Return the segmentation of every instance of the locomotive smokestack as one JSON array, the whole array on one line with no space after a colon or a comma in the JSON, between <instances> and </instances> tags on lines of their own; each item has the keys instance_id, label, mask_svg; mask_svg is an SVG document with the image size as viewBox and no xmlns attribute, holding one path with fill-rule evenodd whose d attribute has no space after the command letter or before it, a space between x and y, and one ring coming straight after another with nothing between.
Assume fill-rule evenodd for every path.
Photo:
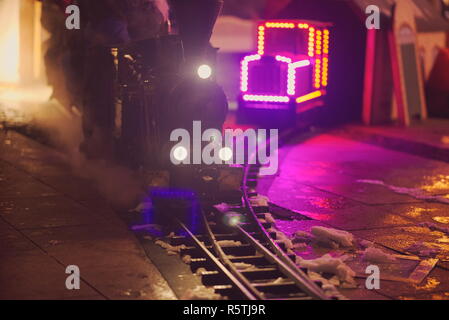
<instances>
[{"instance_id":1,"label":"locomotive smokestack","mask_svg":"<svg viewBox=\"0 0 449 320\"><path fill-rule=\"evenodd\" d=\"M179 33L184 45L185 53L187 59L201 56L208 45L211 37L214 26L223 5L223 0L170 0L171 6Z\"/></svg>"}]
</instances>

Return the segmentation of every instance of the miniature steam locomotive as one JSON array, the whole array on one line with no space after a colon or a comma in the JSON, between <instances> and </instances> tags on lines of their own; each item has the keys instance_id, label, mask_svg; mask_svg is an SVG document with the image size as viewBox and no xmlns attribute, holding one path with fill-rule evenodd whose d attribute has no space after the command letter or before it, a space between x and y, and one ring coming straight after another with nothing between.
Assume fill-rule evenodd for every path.
<instances>
[{"instance_id":1,"label":"miniature steam locomotive","mask_svg":"<svg viewBox=\"0 0 449 320\"><path fill-rule=\"evenodd\" d=\"M170 162L169 154L170 150L169 133L178 128L192 128L192 121L200 121L204 127L221 129L227 113L227 101L223 90L216 84L214 73L216 50L209 45L212 30L222 5L222 0L172 0L171 4L174 15L174 28L178 30L177 35L168 35L133 43L124 48L114 49L117 72L117 90L115 126L116 136L120 142L122 156L127 163L133 167L146 166L155 168L163 167Z\"/></svg>"},{"instance_id":2,"label":"miniature steam locomotive","mask_svg":"<svg viewBox=\"0 0 449 320\"><path fill-rule=\"evenodd\" d=\"M115 134L118 141L122 161L128 166L134 169L169 171L171 187L209 191L218 190L217 181L222 173L221 169L214 166L190 165L174 165L170 157L175 143L169 140L172 131L180 128L191 131L193 121L200 121L203 128L221 130L228 110L227 100L223 90L216 82L214 73L217 49L211 47L209 43L213 27L223 4L223 0L172 0L171 5L174 15L173 28L178 30L177 35L169 35L133 43L124 48L113 49L117 74L117 89L115 111Z\"/></svg>"}]
</instances>

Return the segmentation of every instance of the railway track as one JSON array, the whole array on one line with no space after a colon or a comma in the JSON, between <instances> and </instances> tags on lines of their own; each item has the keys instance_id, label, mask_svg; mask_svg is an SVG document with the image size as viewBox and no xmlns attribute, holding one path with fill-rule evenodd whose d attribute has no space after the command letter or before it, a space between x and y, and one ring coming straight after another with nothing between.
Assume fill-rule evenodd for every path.
<instances>
[{"instance_id":1,"label":"railway track","mask_svg":"<svg viewBox=\"0 0 449 320\"><path fill-rule=\"evenodd\" d=\"M266 218L266 214L270 214L268 206L255 204L252 200L258 196L255 190L259 170L258 166L249 165L244 168L242 191L242 201L237 201L233 203L222 204L219 209L212 206L203 208L201 213L202 225L200 235L196 234L180 221L176 220L186 235L171 237L171 245L176 246L182 245L181 256L188 256L192 271L201 275L203 284L217 293L230 299L269 300L297 300L330 299L323 291L320 283L311 281L308 277L305 270L298 268L294 262L295 254L288 254L285 243L276 238L276 233L269 231L272 225Z\"/></svg>"}]
</instances>

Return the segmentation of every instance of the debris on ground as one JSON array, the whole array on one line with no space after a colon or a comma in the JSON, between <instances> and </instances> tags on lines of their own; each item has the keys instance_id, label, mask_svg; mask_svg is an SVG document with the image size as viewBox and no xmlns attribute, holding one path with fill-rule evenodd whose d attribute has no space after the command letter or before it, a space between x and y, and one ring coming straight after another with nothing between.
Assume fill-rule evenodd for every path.
<instances>
[{"instance_id":1,"label":"debris on ground","mask_svg":"<svg viewBox=\"0 0 449 320\"><path fill-rule=\"evenodd\" d=\"M153 208L153 206L152 202L140 202L135 208L128 211L129 212L133 212L142 213Z\"/></svg>"},{"instance_id":2,"label":"debris on ground","mask_svg":"<svg viewBox=\"0 0 449 320\"><path fill-rule=\"evenodd\" d=\"M434 257L438 254L440 250L437 248L427 245L427 244L420 241L414 244L407 248L406 249L408 252L416 255L420 257Z\"/></svg>"},{"instance_id":3,"label":"debris on ground","mask_svg":"<svg viewBox=\"0 0 449 320\"><path fill-rule=\"evenodd\" d=\"M355 237L350 233L346 231L329 228L319 226L315 226L311 228L311 232L314 236L316 241L319 243L327 244L334 248L338 248L339 246L346 247L351 247L355 244L353 242Z\"/></svg>"},{"instance_id":4,"label":"debris on ground","mask_svg":"<svg viewBox=\"0 0 449 320\"><path fill-rule=\"evenodd\" d=\"M268 206L269 204L269 198L265 196L261 195L257 195L257 196L249 198L249 201L252 206Z\"/></svg>"},{"instance_id":5,"label":"debris on ground","mask_svg":"<svg viewBox=\"0 0 449 320\"><path fill-rule=\"evenodd\" d=\"M55 246L61 244L61 241L57 240L50 240L49 243L50 245Z\"/></svg>"},{"instance_id":6,"label":"debris on ground","mask_svg":"<svg viewBox=\"0 0 449 320\"><path fill-rule=\"evenodd\" d=\"M128 289L130 290L126 290L121 294L124 296L130 297L134 299L146 296L147 295L145 291L143 290L136 290Z\"/></svg>"},{"instance_id":7,"label":"debris on ground","mask_svg":"<svg viewBox=\"0 0 449 320\"><path fill-rule=\"evenodd\" d=\"M265 218L266 222L270 223L274 225L276 224L276 221L272 215L273 214L267 213L265 213Z\"/></svg>"},{"instance_id":8,"label":"debris on ground","mask_svg":"<svg viewBox=\"0 0 449 320\"><path fill-rule=\"evenodd\" d=\"M449 235L449 228L447 227L443 227L436 225L438 224L425 222L418 225L421 227L425 227L431 230L432 231L438 231L443 233L447 235Z\"/></svg>"},{"instance_id":9,"label":"debris on ground","mask_svg":"<svg viewBox=\"0 0 449 320\"><path fill-rule=\"evenodd\" d=\"M195 273L195 275L201 276L203 273L207 271L205 268L201 267L197 269Z\"/></svg>"},{"instance_id":10,"label":"debris on ground","mask_svg":"<svg viewBox=\"0 0 449 320\"><path fill-rule=\"evenodd\" d=\"M297 242L299 243L294 243L294 247L293 248L297 251L304 251L308 249L308 244L303 242Z\"/></svg>"},{"instance_id":11,"label":"debris on ground","mask_svg":"<svg viewBox=\"0 0 449 320\"><path fill-rule=\"evenodd\" d=\"M217 241L217 244L223 247L236 246L240 246L243 244L239 241L231 240L219 240L221 241Z\"/></svg>"},{"instance_id":12,"label":"debris on ground","mask_svg":"<svg viewBox=\"0 0 449 320\"><path fill-rule=\"evenodd\" d=\"M233 264L235 265L234 266L239 270L244 270L251 269L255 267L254 265L242 262L237 262Z\"/></svg>"},{"instance_id":13,"label":"debris on ground","mask_svg":"<svg viewBox=\"0 0 449 320\"><path fill-rule=\"evenodd\" d=\"M298 243L303 243L307 244L311 243L314 237L313 235L308 232L300 230L300 231L295 232L293 239L292 238L293 243L297 244Z\"/></svg>"},{"instance_id":14,"label":"debris on ground","mask_svg":"<svg viewBox=\"0 0 449 320\"><path fill-rule=\"evenodd\" d=\"M367 248L372 247L374 246L374 242L366 240L361 240L360 239L359 244L362 248Z\"/></svg>"},{"instance_id":15,"label":"debris on ground","mask_svg":"<svg viewBox=\"0 0 449 320\"><path fill-rule=\"evenodd\" d=\"M286 278L278 277L274 282L273 280L273 284L280 284L285 283L290 281L290 279Z\"/></svg>"},{"instance_id":16,"label":"debris on ground","mask_svg":"<svg viewBox=\"0 0 449 320\"><path fill-rule=\"evenodd\" d=\"M286 249L292 249L294 248L294 244L293 243L288 236L284 233L278 230L276 230L276 239L279 243L283 243L284 244Z\"/></svg>"},{"instance_id":17,"label":"debris on ground","mask_svg":"<svg viewBox=\"0 0 449 320\"><path fill-rule=\"evenodd\" d=\"M214 205L214 209L215 207L218 211L222 213L226 213L231 210L231 206L229 204L223 203L219 203L221 204Z\"/></svg>"},{"instance_id":18,"label":"debris on ground","mask_svg":"<svg viewBox=\"0 0 449 320\"><path fill-rule=\"evenodd\" d=\"M389 189L399 194L408 195L416 199L442 203L449 204L449 198L445 198L444 196L437 196L428 194L426 191L419 188L412 188L400 187L386 184L382 181L378 180L368 180L360 179L362 180L357 180L357 182L384 186Z\"/></svg>"},{"instance_id":19,"label":"debris on ground","mask_svg":"<svg viewBox=\"0 0 449 320\"><path fill-rule=\"evenodd\" d=\"M182 257L182 261L186 264L190 264L192 259L193 258L189 255L185 255Z\"/></svg>"},{"instance_id":20,"label":"debris on ground","mask_svg":"<svg viewBox=\"0 0 449 320\"><path fill-rule=\"evenodd\" d=\"M387 253L378 248L372 247L367 247L362 253L362 259L365 261L373 263L391 263L396 261L396 259L394 255L390 254Z\"/></svg>"},{"instance_id":21,"label":"debris on ground","mask_svg":"<svg viewBox=\"0 0 449 320\"><path fill-rule=\"evenodd\" d=\"M185 245L173 246L161 240L156 240L155 243L166 250L168 255L174 255L179 254L181 250L186 248L186 246Z\"/></svg>"},{"instance_id":22,"label":"debris on ground","mask_svg":"<svg viewBox=\"0 0 449 320\"><path fill-rule=\"evenodd\" d=\"M346 288L352 287L356 287L357 285L354 278L356 274L349 266L345 264L346 256L342 256L338 258L333 258L330 254L326 254L319 258L310 260L306 260L298 256L296 258L296 264L313 272L320 273L328 273L333 274L337 276L340 282L339 286L343 286Z\"/></svg>"},{"instance_id":23,"label":"debris on ground","mask_svg":"<svg viewBox=\"0 0 449 320\"><path fill-rule=\"evenodd\" d=\"M335 297L339 300L349 300L339 292L337 288L340 284L339 278L335 276L329 279L324 278L321 274L312 271L308 271L307 274L311 280L317 282L321 282L321 287L323 290L326 296L331 297Z\"/></svg>"},{"instance_id":24,"label":"debris on ground","mask_svg":"<svg viewBox=\"0 0 449 320\"><path fill-rule=\"evenodd\" d=\"M193 289L190 289L186 291L186 292L181 298L181 300L223 300L223 298L221 295L217 294L213 288L207 288L203 286L197 286Z\"/></svg>"}]
</instances>

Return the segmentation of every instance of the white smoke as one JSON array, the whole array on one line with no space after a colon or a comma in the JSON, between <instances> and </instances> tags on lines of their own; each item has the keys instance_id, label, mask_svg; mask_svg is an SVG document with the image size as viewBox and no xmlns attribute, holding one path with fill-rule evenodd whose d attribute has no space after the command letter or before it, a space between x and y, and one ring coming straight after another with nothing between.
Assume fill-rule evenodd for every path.
<instances>
[{"instance_id":1,"label":"white smoke","mask_svg":"<svg viewBox=\"0 0 449 320\"><path fill-rule=\"evenodd\" d=\"M167 21L169 16L169 6L167 2L167 0L155 0L156 5L158 9L159 9L163 16L165 21Z\"/></svg>"},{"instance_id":2,"label":"white smoke","mask_svg":"<svg viewBox=\"0 0 449 320\"><path fill-rule=\"evenodd\" d=\"M49 99L51 88L44 86L29 88L0 89L0 120L7 125L26 126L44 134L48 142L60 152L54 154L61 160L69 164L73 175L90 180L103 197L116 207L127 208L134 206L139 201L143 191L140 178L138 174L111 161L97 160L89 160L79 151L79 147L84 138L83 135L81 114L75 110L69 110L54 99Z\"/></svg>"}]
</instances>

